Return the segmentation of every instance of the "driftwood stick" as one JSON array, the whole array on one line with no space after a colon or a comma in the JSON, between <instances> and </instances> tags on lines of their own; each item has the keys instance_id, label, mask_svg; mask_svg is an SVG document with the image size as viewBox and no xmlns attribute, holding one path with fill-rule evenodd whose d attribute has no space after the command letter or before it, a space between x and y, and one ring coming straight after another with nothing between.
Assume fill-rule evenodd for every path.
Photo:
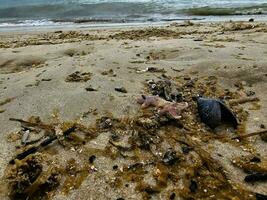
<instances>
[{"instance_id":1,"label":"driftwood stick","mask_svg":"<svg viewBox=\"0 0 267 200\"><path fill-rule=\"evenodd\" d=\"M244 98L236 99L229 100L229 104L232 105L243 104L249 102L259 101L259 98L257 97L248 97Z\"/></svg>"},{"instance_id":2,"label":"driftwood stick","mask_svg":"<svg viewBox=\"0 0 267 200\"><path fill-rule=\"evenodd\" d=\"M53 142L58 139L57 136L50 136L52 137L48 137L47 139L40 143L40 145L36 146L34 146L19 154L13 159L8 163L12 164L15 164L15 159L21 160L32 154L36 153L37 152L41 149L47 146ZM65 137L67 136L74 131L75 131L76 128L75 125L63 132L63 134Z\"/></svg>"},{"instance_id":3,"label":"driftwood stick","mask_svg":"<svg viewBox=\"0 0 267 200\"><path fill-rule=\"evenodd\" d=\"M8 120L13 121L19 122L24 125L23 126L23 127L27 126L32 127L38 127L42 129L53 130L54 130L54 127L51 125L44 124L42 123L38 123L26 121L21 119L11 118Z\"/></svg>"},{"instance_id":4,"label":"driftwood stick","mask_svg":"<svg viewBox=\"0 0 267 200\"><path fill-rule=\"evenodd\" d=\"M254 136L263 134L267 133L267 129L260 131L258 131L244 135L238 136L232 138L233 140L236 139L242 139Z\"/></svg>"}]
</instances>

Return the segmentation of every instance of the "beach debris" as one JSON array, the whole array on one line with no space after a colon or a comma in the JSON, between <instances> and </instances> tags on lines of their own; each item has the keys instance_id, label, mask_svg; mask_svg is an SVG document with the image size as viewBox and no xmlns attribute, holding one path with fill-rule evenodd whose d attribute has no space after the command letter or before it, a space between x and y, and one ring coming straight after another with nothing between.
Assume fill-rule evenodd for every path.
<instances>
[{"instance_id":1,"label":"beach debris","mask_svg":"<svg viewBox=\"0 0 267 200\"><path fill-rule=\"evenodd\" d=\"M226 24L222 27L222 31L236 31L247 30L254 29L261 26L260 25L260 24L249 23L247 22L248 23L244 22L231 22Z\"/></svg>"},{"instance_id":2,"label":"beach debris","mask_svg":"<svg viewBox=\"0 0 267 200\"><path fill-rule=\"evenodd\" d=\"M156 73L166 73L166 70L164 69L159 69L155 67L147 67L146 69L142 70L137 70L136 73L140 73L139 74L147 72Z\"/></svg>"},{"instance_id":3,"label":"beach debris","mask_svg":"<svg viewBox=\"0 0 267 200\"><path fill-rule=\"evenodd\" d=\"M175 102L169 102L163 99L158 96L150 96L142 95L141 97L137 99L137 102L142 105L141 106L142 108L146 108L151 106L156 107L157 110L160 115L166 115L174 119L179 119L183 116L181 116L182 111L188 107L188 103L184 102L179 103Z\"/></svg>"},{"instance_id":4,"label":"beach debris","mask_svg":"<svg viewBox=\"0 0 267 200\"><path fill-rule=\"evenodd\" d=\"M171 67L172 70L176 72L181 72L185 70L183 69L178 69Z\"/></svg>"},{"instance_id":5,"label":"beach debris","mask_svg":"<svg viewBox=\"0 0 267 200\"><path fill-rule=\"evenodd\" d=\"M176 153L173 149L168 149L166 153L164 155L162 160L164 164L168 165L172 165L176 163L179 159Z\"/></svg>"},{"instance_id":6,"label":"beach debris","mask_svg":"<svg viewBox=\"0 0 267 200\"><path fill-rule=\"evenodd\" d=\"M232 105L243 104L249 102L259 101L259 98L257 97L247 97L238 99L229 100L229 104Z\"/></svg>"},{"instance_id":7,"label":"beach debris","mask_svg":"<svg viewBox=\"0 0 267 200\"><path fill-rule=\"evenodd\" d=\"M65 80L67 82L86 82L91 79L92 75L92 73L88 72L83 72L77 71L67 76Z\"/></svg>"},{"instance_id":8,"label":"beach debris","mask_svg":"<svg viewBox=\"0 0 267 200\"><path fill-rule=\"evenodd\" d=\"M48 81L46 82L53 80L50 78L44 78L40 80L43 81Z\"/></svg>"},{"instance_id":9,"label":"beach debris","mask_svg":"<svg viewBox=\"0 0 267 200\"><path fill-rule=\"evenodd\" d=\"M98 91L98 90L90 85L91 86L86 87L85 90L89 92Z\"/></svg>"},{"instance_id":10,"label":"beach debris","mask_svg":"<svg viewBox=\"0 0 267 200\"><path fill-rule=\"evenodd\" d=\"M238 124L238 120L233 112L221 101L217 99L207 98L197 97L198 112L202 122L204 123L208 126L213 129L220 125L223 122L229 122L235 128L237 128Z\"/></svg>"},{"instance_id":11,"label":"beach debris","mask_svg":"<svg viewBox=\"0 0 267 200\"><path fill-rule=\"evenodd\" d=\"M115 91L123 93L127 93L127 90L123 87L115 87Z\"/></svg>"},{"instance_id":12,"label":"beach debris","mask_svg":"<svg viewBox=\"0 0 267 200\"><path fill-rule=\"evenodd\" d=\"M106 76L107 75L111 77L116 77L117 76L113 69L112 69L105 71L101 72L101 75Z\"/></svg>"},{"instance_id":13,"label":"beach debris","mask_svg":"<svg viewBox=\"0 0 267 200\"><path fill-rule=\"evenodd\" d=\"M195 193L197 191L198 187L197 182L194 180L192 180L191 179L189 188L192 193Z\"/></svg>"},{"instance_id":14,"label":"beach debris","mask_svg":"<svg viewBox=\"0 0 267 200\"><path fill-rule=\"evenodd\" d=\"M0 109L0 113L3 113L7 110L4 109Z\"/></svg>"},{"instance_id":15,"label":"beach debris","mask_svg":"<svg viewBox=\"0 0 267 200\"><path fill-rule=\"evenodd\" d=\"M159 122L156 120L152 118L142 117L140 117L140 118L136 120L136 124L148 129L155 128L157 128L159 126Z\"/></svg>"},{"instance_id":16,"label":"beach debris","mask_svg":"<svg viewBox=\"0 0 267 200\"><path fill-rule=\"evenodd\" d=\"M203 38L194 38L193 41L203 41Z\"/></svg>"},{"instance_id":17,"label":"beach debris","mask_svg":"<svg viewBox=\"0 0 267 200\"><path fill-rule=\"evenodd\" d=\"M250 90L251 91L247 91L245 92L248 97L253 96L256 94L255 92Z\"/></svg>"},{"instance_id":18,"label":"beach debris","mask_svg":"<svg viewBox=\"0 0 267 200\"><path fill-rule=\"evenodd\" d=\"M177 88L175 86L170 80L165 78L166 79L162 79L156 82L153 80L151 80L147 81L147 83L151 93L154 95L156 95L168 101L174 101L179 102L183 100L183 96L182 92L179 92Z\"/></svg>"},{"instance_id":19,"label":"beach debris","mask_svg":"<svg viewBox=\"0 0 267 200\"><path fill-rule=\"evenodd\" d=\"M267 200L267 196L262 194L257 193L255 194L256 200Z\"/></svg>"},{"instance_id":20,"label":"beach debris","mask_svg":"<svg viewBox=\"0 0 267 200\"><path fill-rule=\"evenodd\" d=\"M23 134L21 141L21 144L25 145L27 142L29 138L30 132L29 130L26 130Z\"/></svg>"},{"instance_id":21,"label":"beach debris","mask_svg":"<svg viewBox=\"0 0 267 200\"><path fill-rule=\"evenodd\" d=\"M247 175L244 180L246 182L251 183L258 182L262 182L267 181L267 173L255 173L253 174Z\"/></svg>"},{"instance_id":22,"label":"beach debris","mask_svg":"<svg viewBox=\"0 0 267 200\"><path fill-rule=\"evenodd\" d=\"M193 148L191 147L186 146L182 146L182 151L184 154L188 154L189 152L193 150Z\"/></svg>"},{"instance_id":23,"label":"beach debris","mask_svg":"<svg viewBox=\"0 0 267 200\"><path fill-rule=\"evenodd\" d=\"M93 155L89 157L89 161L92 165L94 161L95 161L96 157L97 156Z\"/></svg>"},{"instance_id":24,"label":"beach debris","mask_svg":"<svg viewBox=\"0 0 267 200\"><path fill-rule=\"evenodd\" d=\"M267 133L267 129L259 131L258 131L251 133L247 134L234 137L231 139L239 139L239 140L254 136L260 135L262 140L265 141L267 141L267 135L266 137Z\"/></svg>"},{"instance_id":25,"label":"beach debris","mask_svg":"<svg viewBox=\"0 0 267 200\"><path fill-rule=\"evenodd\" d=\"M264 159L263 161L261 158L254 155L248 155L250 156L245 156L237 157L232 160L232 164L237 167L241 169L246 173L250 174L261 173L267 173L266 160Z\"/></svg>"},{"instance_id":26,"label":"beach debris","mask_svg":"<svg viewBox=\"0 0 267 200\"><path fill-rule=\"evenodd\" d=\"M29 195L26 190L31 187L31 186L38 178L42 172L43 168L42 164L41 163L41 159L36 156L33 156L25 160L25 162L21 165L14 165L14 167L10 170L6 176L9 183L10 190L11 192L9 197L12 199L27 199Z\"/></svg>"},{"instance_id":27,"label":"beach debris","mask_svg":"<svg viewBox=\"0 0 267 200\"><path fill-rule=\"evenodd\" d=\"M129 187L138 195L142 195L143 199L166 197L186 199L254 199L261 196L247 190L242 184L233 184L232 177L235 173L229 172L221 162L214 158L213 150L207 147L207 142L212 143L216 140L221 143L226 139L231 139L229 135L225 135L224 139L215 138L212 130L203 128L197 117L197 109L192 97L199 94L217 99L224 98L228 100L240 98L240 94L218 86L214 77L199 77L197 81L192 74L186 76L180 76L176 78L170 78L171 86L182 94L182 98L179 102L187 102L188 106L185 113L178 109L178 114L183 116L182 120L176 121L147 110L142 110L132 117L113 118L110 113L96 121L90 128L83 142L73 145L73 135L87 133L81 131L78 123L70 123L65 129L55 120L50 124L45 124L37 120L29 121L18 120L25 126L29 128L35 128L47 130L47 134L44 140L56 135L58 143L62 144L61 138L71 146L63 145L65 156L77 156L77 163L73 158L57 172L62 172L61 176L65 176L60 181L60 186L57 190L53 190L54 194L63 193L67 194L74 189L78 189L90 172L94 181L96 179L97 185L91 185L98 189L99 178L102 174L92 174L99 168L99 172L106 171L106 175L109 181L105 182L104 187L111 187L117 192ZM64 164L66 157L54 156L46 153L51 149L47 147L46 151L38 151L34 154L29 155L21 160L15 159L16 165L7 165L7 169L17 167L33 157L44 158L42 162L43 169L47 168L46 163ZM256 154L241 163L237 161L235 166L239 165L241 169L255 173L266 173L264 160ZM154 107L158 112L166 105L177 103L159 96L143 96L138 101L142 106L151 97L151 102L143 107ZM246 112L237 105L235 109L243 126L246 121ZM64 138L64 131L73 125L77 127L74 132ZM105 150L91 149L90 144L96 145L106 143ZM233 144L241 150L245 141ZM99 158L98 168L94 167L94 156ZM108 166L103 166L104 159L112 161ZM15 174L10 181L18 181ZM22 146L19 152L24 151L28 147ZM97 143L92 136L97 133ZM147 90L150 95L152 90ZM83 161L85 166L81 168ZM177 183L181 183L179 189ZM45 176L41 175L39 180ZM51 139L45 143L50 143ZM69 155L68 150L72 151Z\"/></svg>"},{"instance_id":28,"label":"beach debris","mask_svg":"<svg viewBox=\"0 0 267 200\"><path fill-rule=\"evenodd\" d=\"M100 125L98 125L100 129L107 129L112 127L113 123L112 124L112 119L108 117L101 117L98 123Z\"/></svg>"},{"instance_id":29,"label":"beach debris","mask_svg":"<svg viewBox=\"0 0 267 200\"><path fill-rule=\"evenodd\" d=\"M14 97L10 98L6 98L5 100L1 101L0 102L0 106L2 106L9 103L16 98Z\"/></svg>"},{"instance_id":30,"label":"beach debris","mask_svg":"<svg viewBox=\"0 0 267 200\"><path fill-rule=\"evenodd\" d=\"M264 133L260 134L261 140L265 142L267 142L267 131Z\"/></svg>"},{"instance_id":31,"label":"beach debris","mask_svg":"<svg viewBox=\"0 0 267 200\"><path fill-rule=\"evenodd\" d=\"M139 40L143 40L148 39L152 37L165 37L169 38L172 37L176 37L174 38L180 37L181 34L179 32L171 30L159 28L149 28L145 29L135 30L123 31L118 33L112 34L114 35L109 35L109 38L114 39L122 39Z\"/></svg>"},{"instance_id":32,"label":"beach debris","mask_svg":"<svg viewBox=\"0 0 267 200\"><path fill-rule=\"evenodd\" d=\"M60 139L60 136L62 137L66 137L76 129L75 125L71 126L71 127L64 131L61 130L62 134L60 135L58 135L57 132L58 132L56 128L58 127L54 127L40 123L33 122L29 122L24 120L18 119L10 118L11 121L17 121L25 125L25 124L30 126L31 127L37 127L45 129L55 134L48 137L37 146L33 146L15 156L15 158L10 161L10 164L14 164L16 159L21 160L32 154L33 154L39 151L53 142L58 139Z\"/></svg>"},{"instance_id":33,"label":"beach debris","mask_svg":"<svg viewBox=\"0 0 267 200\"><path fill-rule=\"evenodd\" d=\"M82 115L82 119L83 118L89 117L87 116L92 113L94 115L98 114L97 113L97 109L95 108L89 108L87 112L86 110Z\"/></svg>"}]
</instances>

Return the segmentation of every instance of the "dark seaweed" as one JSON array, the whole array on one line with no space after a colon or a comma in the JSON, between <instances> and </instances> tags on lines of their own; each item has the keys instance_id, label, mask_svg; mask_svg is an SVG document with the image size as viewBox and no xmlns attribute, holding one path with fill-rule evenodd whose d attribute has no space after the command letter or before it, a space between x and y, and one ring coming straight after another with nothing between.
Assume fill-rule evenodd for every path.
<instances>
[{"instance_id":1,"label":"dark seaweed","mask_svg":"<svg viewBox=\"0 0 267 200\"><path fill-rule=\"evenodd\" d=\"M247 182L251 183L255 182L259 182L260 180L260 182L265 181L267 181L267 173L254 173L256 174L247 175L244 180Z\"/></svg>"}]
</instances>

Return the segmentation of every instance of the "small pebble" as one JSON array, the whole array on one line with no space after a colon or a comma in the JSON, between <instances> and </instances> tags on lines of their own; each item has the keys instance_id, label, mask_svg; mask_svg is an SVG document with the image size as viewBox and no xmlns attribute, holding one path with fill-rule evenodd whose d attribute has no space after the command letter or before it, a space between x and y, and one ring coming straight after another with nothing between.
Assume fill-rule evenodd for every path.
<instances>
[{"instance_id":1,"label":"small pebble","mask_svg":"<svg viewBox=\"0 0 267 200\"><path fill-rule=\"evenodd\" d=\"M123 87L117 87L116 86L115 91L123 93L127 93L127 90Z\"/></svg>"},{"instance_id":2,"label":"small pebble","mask_svg":"<svg viewBox=\"0 0 267 200\"><path fill-rule=\"evenodd\" d=\"M89 157L89 161L92 165L93 163L96 158L96 157L97 156L93 155Z\"/></svg>"},{"instance_id":3,"label":"small pebble","mask_svg":"<svg viewBox=\"0 0 267 200\"><path fill-rule=\"evenodd\" d=\"M174 200L176 196L175 192L174 194L173 192L170 196L170 200Z\"/></svg>"},{"instance_id":4,"label":"small pebble","mask_svg":"<svg viewBox=\"0 0 267 200\"><path fill-rule=\"evenodd\" d=\"M118 169L118 165L114 165L113 168L113 170L117 170Z\"/></svg>"},{"instance_id":5,"label":"small pebble","mask_svg":"<svg viewBox=\"0 0 267 200\"><path fill-rule=\"evenodd\" d=\"M197 191L198 187L197 182L193 180L191 180L191 184L190 184L189 188L192 193L195 193Z\"/></svg>"},{"instance_id":6,"label":"small pebble","mask_svg":"<svg viewBox=\"0 0 267 200\"><path fill-rule=\"evenodd\" d=\"M176 154L176 152L171 149L170 149L164 154L163 158L163 162L168 165L172 165L176 163L179 159Z\"/></svg>"},{"instance_id":7,"label":"small pebble","mask_svg":"<svg viewBox=\"0 0 267 200\"><path fill-rule=\"evenodd\" d=\"M188 154L192 149L186 146L184 146L182 147L182 151L184 154Z\"/></svg>"},{"instance_id":8,"label":"small pebble","mask_svg":"<svg viewBox=\"0 0 267 200\"><path fill-rule=\"evenodd\" d=\"M89 92L93 91L97 91L98 90L90 86L85 88L86 91L91 91Z\"/></svg>"}]
</instances>

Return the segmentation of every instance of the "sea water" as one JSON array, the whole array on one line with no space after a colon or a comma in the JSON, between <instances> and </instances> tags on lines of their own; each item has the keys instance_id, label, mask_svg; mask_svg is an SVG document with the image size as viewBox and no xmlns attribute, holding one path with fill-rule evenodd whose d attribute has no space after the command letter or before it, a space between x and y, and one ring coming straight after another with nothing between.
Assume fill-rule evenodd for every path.
<instances>
[{"instance_id":1,"label":"sea water","mask_svg":"<svg viewBox=\"0 0 267 200\"><path fill-rule=\"evenodd\" d=\"M88 24L145 23L163 22L176 21L188 19L193 20L216 20L228 19L237 16L250 16L262 18L266 18L267 14L267 0L0 0L0 27L37 26L67 25L74 24Z\"/></svg>"}]
</instances>

